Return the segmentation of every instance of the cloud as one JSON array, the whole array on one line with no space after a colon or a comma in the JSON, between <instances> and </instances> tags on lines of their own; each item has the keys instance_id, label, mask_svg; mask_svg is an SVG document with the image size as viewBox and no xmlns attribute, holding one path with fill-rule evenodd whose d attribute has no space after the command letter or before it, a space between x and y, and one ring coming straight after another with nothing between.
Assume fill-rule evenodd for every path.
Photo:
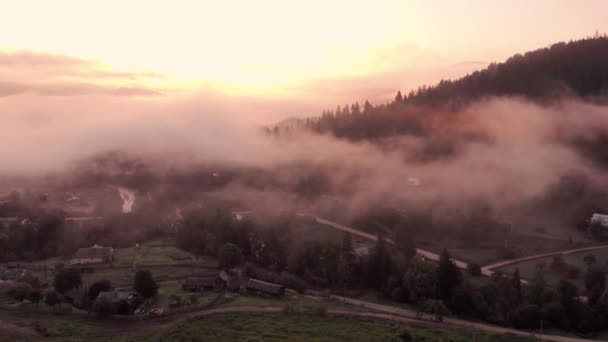
<instances>
[{"instance_id":1,"label":"cloud","mask_svg":"<svg viewBox=\"0 0 608 342\"><path fill-rule=\"evenodd\" d=\"M14 96L26 93L41 96L78 96L96 94L110 96L133 97L141 97L160 96L166 91L163 89L153 89L148 86L150 80L156 81L165 79L167 75L151 72L137 72L113 70L104 65L97 62L68 56L28 51L5 52L0 52L0 79L13 81L0 82L0 97Z\"/></svg>"}]
</instances>

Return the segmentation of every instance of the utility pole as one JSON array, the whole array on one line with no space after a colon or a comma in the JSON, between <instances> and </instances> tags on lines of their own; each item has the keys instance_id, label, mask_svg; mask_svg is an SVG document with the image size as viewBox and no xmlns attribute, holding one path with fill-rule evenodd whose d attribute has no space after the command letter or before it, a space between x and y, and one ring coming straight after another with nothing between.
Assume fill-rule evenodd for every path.
<instances>
[{"instance_id":1,"label":"utility pole","mask_svg":"<svg viewBox=\"0 0 608 342\"><path fill-rule=\"evenodd\" d=\"M540 323L540 328L539 341L542 341L543 327L543 321L541 318Z\"/></svg>"}]
</instances>

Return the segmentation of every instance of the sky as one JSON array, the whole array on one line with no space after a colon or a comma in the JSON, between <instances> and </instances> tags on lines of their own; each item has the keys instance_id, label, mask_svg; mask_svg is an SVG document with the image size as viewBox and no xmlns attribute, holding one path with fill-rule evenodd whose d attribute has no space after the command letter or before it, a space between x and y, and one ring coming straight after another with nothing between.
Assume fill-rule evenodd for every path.
<instances>
[{"instance_id":1,"label":"sky","mask_svg":"<svg viewBox=\"0 0 608 342\"><path fill-rule=\"evenodd\" d=\"M0 0L0 137L13 139L0 147L0 157L13 156L27 164L38 158L51 158L33 153L40 144L52 146L54 151L69 149L85 141L74 136L97 136L96 145L102 140L112 140L114 129L120 128L127 140L129 127L137 127L153 118L179 117L202 120L210 127L226 127L229 123L270 124L287 117L318 115L322 110L357 101L385 102L393 98L397 90L408 91L422 85L463 76L494 61L502 61L512 55L563 41L591 36L596 32L608 32L608 0L538 0L532 1L452 0L332 0L186 1L93 0L15 1ZM163 125L157 120L157 131ZM14 151L10 146L22 147Z\"/></svg>"},{"instance_id":2,"label":"sky","mask_svg":"<svg viewBox=\"0 0 608 342\"><path fill-rule=\"evenodd\" d=\"M82 1L74 0L36 1L5 1L0 12L0 51L51 54L86 60L99 65L79 65L79 70L102 69L106 71L135 72L141 74L113 78L108 75L79 75L78 83L106 84L133 87L134 97L140 88L164 90L170 93L204 89L231 95L244 95L267 98L309 96L315 99L321 96L348 98L350 94L332 94L333 89L347 83L355 101L364 96L367 82L370 97L385 96L389 90L414 88L421 84L459 76L493 61L500 61L515 53L548 45L554 42L579 38L608 30L605 14L608 10L608 2L601 0L569 1L565 0L507 1L470 0L460 1L410 1L404 0L356 1L285 1L136 1ZM20 81L17 73L12 81Z\"/></svg>"}]
</instances>

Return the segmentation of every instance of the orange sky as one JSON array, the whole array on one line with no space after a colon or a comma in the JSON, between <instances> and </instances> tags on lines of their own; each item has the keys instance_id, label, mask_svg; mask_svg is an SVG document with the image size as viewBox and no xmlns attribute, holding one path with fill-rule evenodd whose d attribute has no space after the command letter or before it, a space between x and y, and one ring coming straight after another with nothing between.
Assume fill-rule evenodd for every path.
<instances>
[{"instance_id":1,"label":"orange sky","mask_svg":"<svg viewBox=\"0 0 608 342\"><path fill-rule=\"evenodd\" d=\"M404 0L350 1L264 1L93 1L65 0L43 1L21 0L3 2L0 17L0 95L28 92L41 96L58 96L96 94L130 97L177 96L199 91L269 100L297 99L298 103L323 99L323 106L333 106L336 101L385 100L398 89L406 90L444 78L458 77L491 61L500 61L515 53L544 46L554 42L592 35L595 31L608 32L608 1L522 0L408 1Z\"/></svg>"}]
</instances>

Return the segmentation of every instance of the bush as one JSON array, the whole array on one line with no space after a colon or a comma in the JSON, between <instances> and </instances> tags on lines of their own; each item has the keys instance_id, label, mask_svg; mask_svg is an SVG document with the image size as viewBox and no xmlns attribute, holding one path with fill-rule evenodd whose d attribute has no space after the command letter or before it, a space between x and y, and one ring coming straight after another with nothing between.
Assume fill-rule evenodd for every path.
<instances>
[{"instance_id":1,"label":"bush","mask_svg":"<svg viewBox=\"0 0 608 342\"><path fill-rule=\"evenodd\" d=\"M510 316L510 320L514 327L520 329L525 329L534 328L538 327L542 318L542 314L541 310L538 305L532 304L523 304L518 307L512 312Z\"/></svg>"}]
</instances>

